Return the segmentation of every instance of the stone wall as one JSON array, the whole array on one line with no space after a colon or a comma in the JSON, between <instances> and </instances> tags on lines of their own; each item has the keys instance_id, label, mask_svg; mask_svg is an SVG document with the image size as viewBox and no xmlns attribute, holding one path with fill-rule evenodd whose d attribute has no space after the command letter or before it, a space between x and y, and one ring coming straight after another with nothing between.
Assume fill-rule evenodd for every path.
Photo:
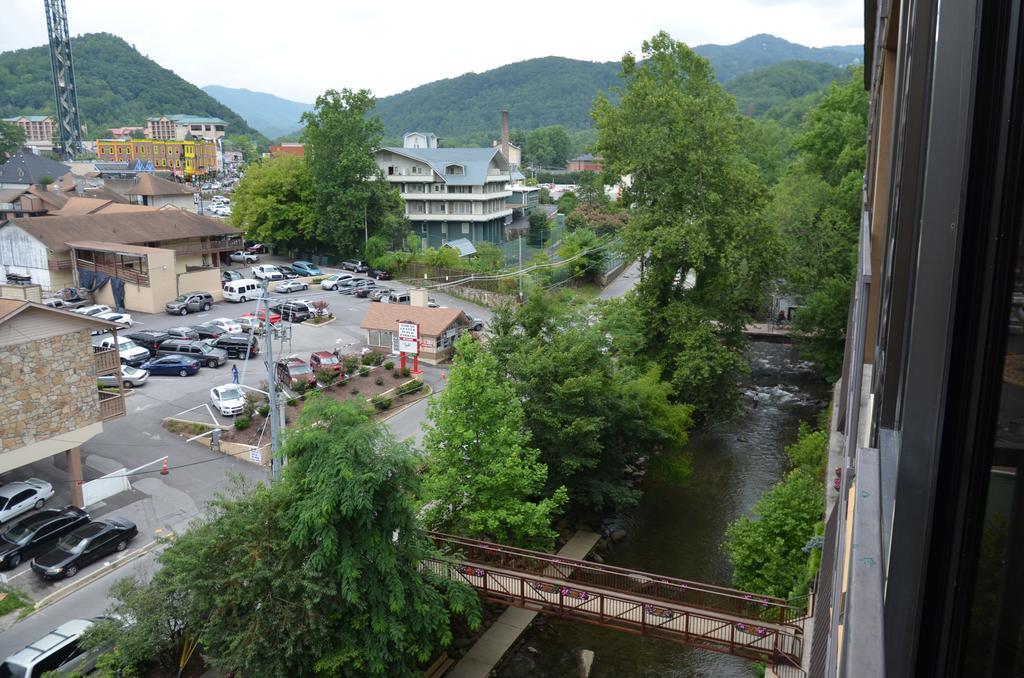
<instances>
[{"instance_id":1,"label":"stone wall","mask_svg":"<svg viewBox=\"0 0 1024 678\"><path fill-rule=\"evenodd\" d=\"M0 347L0 452L13 450L81 428L99 420L99 403L93 353L88 329L77 332L29 342Z\"/></svg>"}]
</instances>

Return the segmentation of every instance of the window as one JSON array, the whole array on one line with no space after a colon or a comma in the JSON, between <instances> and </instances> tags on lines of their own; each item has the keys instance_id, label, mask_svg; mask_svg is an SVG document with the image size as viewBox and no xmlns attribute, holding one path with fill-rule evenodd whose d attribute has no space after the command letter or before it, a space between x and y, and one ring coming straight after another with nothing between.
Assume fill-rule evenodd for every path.
<instances>
[{"instance_id":1,"label":"window","mask_svg":"<svg viewBox=\"0 0 1024 678\"><path fill-rule=\"evenodd\" d=\"M465 171L463 165L454 164L446 165L445 172L446 175L464 175Z\"/></svg>"},{"instance_id":2,"label":"window","mask_svg":"<svg viewBox=\"0 0 1024 678\"><path fill-rule=\"evenodd\" d=\"M467 235L470 233L470 224L465 222L462 225L462 234Z\"/></svg>"},{"instance_id":3,"label":"window","mask_svg":"<svg viewBox=\"0 0 1024 678\"><path fill-rule=\"evenodd\" d=\"M443 185L439 183L435 183L434 185L433 183L433 192L438 193L442 192L442 189Z\"/></svg>"},{"instance_id":4,"label":"window","mask_svg":"<svg viewBox=\"0 0 1024 678\"><path fill-rule=\"evenodd\" d=\"M421 166L417 165L413 165L410 169L410 173L413 174L423 174L423 169Z\"/></svg>"}]
</instances>

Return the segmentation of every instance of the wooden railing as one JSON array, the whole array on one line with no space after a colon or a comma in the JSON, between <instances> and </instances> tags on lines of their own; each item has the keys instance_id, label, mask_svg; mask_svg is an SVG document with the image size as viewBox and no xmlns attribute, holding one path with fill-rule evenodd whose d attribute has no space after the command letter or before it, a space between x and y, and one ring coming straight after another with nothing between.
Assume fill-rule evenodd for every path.
<instances>
[{"instance_id":1,"label":"wooden railing","mask_svg":"<svg viewBox=\"0 0 1024 678\"><path fill-rule=\"evenodd\" d=\"M72 262L70 259L54 260L50 259L52 260L48 260L48 268L53 271L70 270L72 267Z\"/></svg>"},{"instance_id":2,"label":"wooden railing","mask_svg":"<svg viewBox=\"0 0 1024 678\"><path fill-rule=\"evenodd\" d=\"M179 245L175 245L171 247L175 252L183 254L205 254L226 251L232 251L244 249L244 240L241 238L227 238L222 240L218 240L200 243L191 243Z\"/></svg>"},{"instance_id":3,"label":"wooden railing","mask_svg":"<svg viewBox=\"0 0 1024 678\"><path fill-rule=\"evenodd\" d=\"M142 273L126 267L118 266L117 267L86 260L79 257L76 263L77 268L87 270L105 273L113 277L117 277L127 282L148 287L150 284L150 279L148 273Z\"/></svg>"},{"instance_id":4,"label":"wooden railing","mask_svg":"<svg viewBox=\"0 0 1024 678\"><path fill-rule=\"evenodd\" d=\"M116 349L110 348L106 348L94 347L94 358L96 374L102 375L118 371L120 367L120 358L119 353Z\"/></svg>"},{"instance_id":5,"label":"wooden railing","mask_svg":"<svg viewBox=\"0 0 1024 678\"><path fill-rule=\"evenodd\" d=\"M125 415L125 404L123 395L119 392L100 390L99 397L100 419L106 421Z\"/></svg>"}]
</instances>

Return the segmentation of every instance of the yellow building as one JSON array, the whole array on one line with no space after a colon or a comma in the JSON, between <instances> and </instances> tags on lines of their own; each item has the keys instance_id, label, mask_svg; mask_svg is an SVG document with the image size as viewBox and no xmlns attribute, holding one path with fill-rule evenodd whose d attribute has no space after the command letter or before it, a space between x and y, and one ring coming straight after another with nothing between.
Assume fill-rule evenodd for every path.
<instances>
[{"instance_id":1,"label":"yellow building","mask_svg":"<svg viewBox=\"0 0 1024 678\"><path fill-rule=\"evenodd\" d=\"M167 171L179 176L189 177L217 171L218 166L216 142L204 139L173 140L130 139L122 140L111 139L97 140L96 151L100 161L117 162L134 162L151 163L156 171Z\"/></svg>"}]
</instances>

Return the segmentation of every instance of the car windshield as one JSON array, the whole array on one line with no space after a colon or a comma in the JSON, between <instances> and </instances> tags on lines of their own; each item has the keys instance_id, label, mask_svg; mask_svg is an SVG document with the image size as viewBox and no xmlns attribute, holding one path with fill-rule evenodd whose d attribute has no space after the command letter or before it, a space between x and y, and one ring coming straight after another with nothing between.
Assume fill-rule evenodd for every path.
<instances>
[{"instance_id":1,"label":"car windshield","mask_svg":"<svg viewBox=\"0 0 1024 678\"><path fill-rule=\"evenodd\" d=\"M239 389L234 387L231 387L220 390L220 400L232 400L241 399L244 397L242 391Z\"/></svg>"},{"instance_id":2,"label":"car windshield","mask_svg":"<svg viewBox=\"0 0 1024 678\"><path fill-rule=\"evenodd\" d=\"M34 532L30 529L21 524L15 524L6 528L0 536L6 542L17 545L21 545L25 543L30 539Z\"/></svg>"},{"instance_id":3,"label":"car windshield","mask_svg":"<svg viewBox=\"0 0 1024 678\"><path fill-rule=\"evenodd\" d=\"M137 344L130 340L123 340L119 342L119 348L122 350L136 348L140 348Z\"/></svg>"},{"instance_id":4,"label":"car windshield","mask_svg":"<svg viewBox=\"0 0 1024 678\"><path fill-rule=\"evenodd\" d=\"M298 364L294 365L289 365L289 371L291 375L297 375L308 374L312 372L311 368L307 365L303 364Z\"/></svg>"},{"instance_id":5,"label":"car windshield","mask_svg":"<svg viewBox=\"0 0 1024 678\"><path fill-rule=\"evenodd\" d=\"M331 355L326 357L320 356L319 360L322 365L329 365L338 364L338 360L336 356Z\"/></svg>"},{"instance_id":6,"label":"car windshield","mask_svg":"<svg viewBox=\"0 0 1024 678\"><path fill-rule=\"evenodd\" d=\"M210 344L205 341L201 341L197 343L203 353L209 353L215 349Z\"/></svg>"},{"instance_id":7,"label":"car windshield","mask_svg":"<svg viewBox=\"0 0 1024 678\"><path fill-rule=\"evenodd\" d=\"M10 661L6 661L2 664L0 664L0 678L24 678L27 674L26 667L13 663Z\"/></svg>"},{"instance_id":8,"label":"car windshield","mask_svg":"<svg viewBox=\"0 0 1024 678\"><path fill-rule=\"evenodd\" d=\"M183 295L182 295L175 298L172 303L184 303L187 299L187 297Z\"/></svg>"},{"instance_id":9,"label":"car windshield","mask_svg":"<svg viewBox=\"0 0 1024 678\"><path fill-rule=\"evenodd\" d=\"M122 374L126 376L135 376L141 373L141 370L131 367L132 366L122 365Z\"/></svg>"},{"instance_id":10,"label":"car windshield","mask_svg":"<svg viewBox=\"0 0 1024 678\"><path fill-rule=\"evenodd\" d=\"M61 538L57 545L57 548L66 552L73 554L77 554L83 552L88 543L88 540L78 535L71 533Z\"/></svg>"}]
</instances>

